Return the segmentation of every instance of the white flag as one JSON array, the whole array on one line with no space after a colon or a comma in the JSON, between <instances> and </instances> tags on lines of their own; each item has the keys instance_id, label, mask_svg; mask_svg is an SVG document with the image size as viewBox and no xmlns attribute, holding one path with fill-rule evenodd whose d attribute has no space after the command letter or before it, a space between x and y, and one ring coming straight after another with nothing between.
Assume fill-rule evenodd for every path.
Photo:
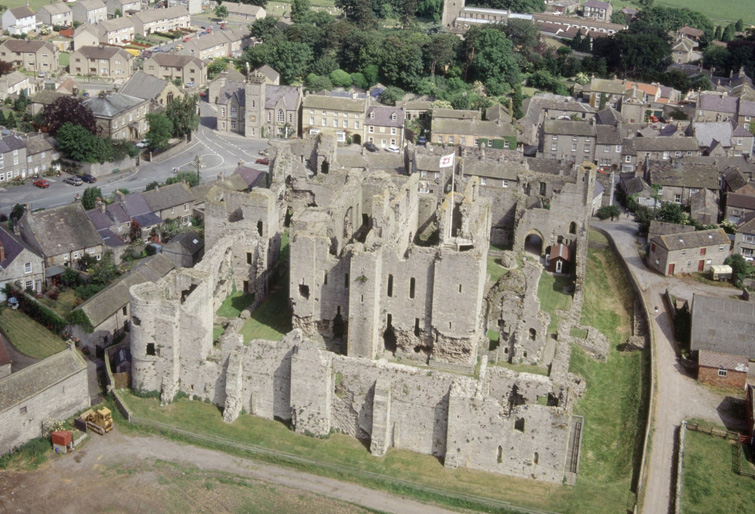
<instances>
[{"instance_id":1,"label":"white flag","mask_svg":"<svg viewBox=\"0 0 755 514\"><path fill-rule=\"evenodd\" d=\"M441 157L439 165L440 168L453 167L454 163L454 153L444 156Z\"/></svg>"}]
</instances>

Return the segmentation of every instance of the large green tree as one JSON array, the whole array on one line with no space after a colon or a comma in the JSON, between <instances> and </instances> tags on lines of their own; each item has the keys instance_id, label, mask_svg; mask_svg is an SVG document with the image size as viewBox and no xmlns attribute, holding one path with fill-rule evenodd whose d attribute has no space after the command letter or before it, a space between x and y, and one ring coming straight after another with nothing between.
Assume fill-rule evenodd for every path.
<instances>
[{"instance_id":1,"label":"large green tree","mask_svg":"<svg viewBox=\"0 0 755 514\"><path fill-rule=\"evenodd\" d=\"M227 7L223 5L220 5L215 8L214 13L216 18L220 19L224 19L228 17L229 13Z\"/></svg>"},{"instance_id":2,"label":"large green tree","mask_svg":"<svg viewBox=\"0 0 755 514\"><path fill-rule=\"evenodd\" d=\"M76 161L87 162L96 162L99 151L97 139L94 135L81 125L75 125L71 122L67 122L58 129L56 137L59 150L71 159Z\"/></svg>"},{"instance_id":3,"label":"large green tree","mask_svg":"<svg viewBox=\"0 0 755 514\"><path fill-rule=\"evenodd\" d=\"M187 95L180 99L176 99L169 103L166 110L166 115L172 125L172 135L179 138L188 137L190 133L197 130L200 122L200 116L198 113L198 95Z\"/></svg>"},{"instance_id":4,"label":"large green tree","mask_svg":"<svg viewBox=\"0 0 755 514\"><path fill-rule=\"evenodd\" d=\"M405 31L389 35L383 40L381 56L381 63L380 70L382 79L389 84L411 90L416 88L423 76L424 66L423 60L422 47L427 41L426 36L420 33L411 33Z\"/></svg>"},{"instance_id":5,"label":"large green tree","mask_svg":"<svg viewBox=\"0 0 755 514\"><path fill-rule=\"evenodd\" d=\"M431 76L434 75L438 67L444 70L448 66L454 62L460 43L460 41L456 35L449 33L440 33L433 36L425 47L425 59L429 64Z\"/></svg>"},{"instance_id":6,"label":"large green tree","mask_svg":"<svg viewBox=\"0 0 755 514\"><path fill-rule=\"evenodd\" d=\"M361 28L372 28L375 24L375 17L371 3L369 0L335 0L335 7L339 8L344 14L348 20L352 22Z\"/></svg>"},{"instance_id":7,"label":"large green tree","mask_svg":"<svg viewBox=\"0 0 755 514\"><path fill-rule=\"evenodd\" d=\"M506 93L514 86L522 82L512 43L499 29L485 28L474 32L471 38L467 37L466 46L467 57L472 60L469 64L472 72L472 78L478 79L484 83L490 94L497 95Z\"/></svg>"},{"instance_id":8,"label":"large green tree","mask_svg":"<svg viewBox=\"0 0 755 514\"><path fill-rule=\"evenodd\" d=\"M147 119L150 127L146 137L150 148L154 150L158 150L166 147L173 133L173 124L167 115L158 113L156 114L148 114Z\"/></svg>"},{"instance_id":9,"label":"large green tree","mask_svg":"<svg viewBox=\"0 0 755 514\"><path fill-rule=\"evenodd\" d=\"M303 43L297 43L283 40L275 43L264 43L247 48L242 59L248 62L255 68L265 64L270 65L279 70L285 83L291 84L301 81L313 59L313 51L309 46Z\"/></svg>"},{"instance_id":10,"label":"large green tree","mask_svg":"<svg viewBox=\"0 0 755 514\"><path fill-rule=\"evenodd\" d=\"M294 23L301 23L306 20L309 15L310 11L310 0L293 0L291 4L291 18Z\"/></svg>"}]
</instances>

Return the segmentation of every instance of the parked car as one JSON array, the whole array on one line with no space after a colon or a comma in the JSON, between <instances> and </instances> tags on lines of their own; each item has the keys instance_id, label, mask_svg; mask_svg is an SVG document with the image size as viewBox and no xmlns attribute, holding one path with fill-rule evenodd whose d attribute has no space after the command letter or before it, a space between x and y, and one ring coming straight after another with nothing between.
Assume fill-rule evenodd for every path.
<instances>
[{"instance_id":1,"label":"parked car","mask_svg":"<svg viewBox=\"0 0 755 514\"><path fill-rule=\"evenodd\" d=\"M258 158L255 162L257 163L255 164L269 165L270 162L268 157L261 157L263 158Z\"/></svg>"},{"instance_id":2,"label":"parked car","mask_svg":"<svg viewBox=\"0 0 755 514\"><path fill-rule=\"evenodd\" d=\"M40 188L48 188L50 184L51 183L47 180L41 178L34 181L33 180L33 185Z\"/></svg>"},{"instance_id":3,"label":"parked car","mask_svg":"<svg viewBox=\"0 0 755 514\"><path fill-rule=\"evenodd\" d=\"M62 181L65 183L76 186L80 186L83 184L83 180L79 177L77 176L73 176L65 179Z\"/></svg>"},{"instance_id":4,"label":"parked car","mask_svg":"<svg viewBox=\"0 0 755 514\"><path fill-rule=\"evenodd\" d=\"M400 148L398 146L394 145L390 145L385 149L389 152L394 153L398 153L400 152Z\"/></svg>"},{"instance_id":5,"label":"parked car","mask_svg":"<svg viewBox=\"0 0 755 514\"><path fill-rule=\"evenodd\" d=\"M149 146L149 144L148 140L144 139L140 141L134 145L139 148L145 148Z\"/></svg>"},{"instance_id":6,"label":"parked car","mask_svg":"<svg viewBox=\"0 0 755 514\"><path fill-rule=\"evenodd\" d=\"M185 84L187 88L190 88L195 86L195 82L194 81L190 81Z\"/></svg>"},{"instance_id":7,"label":"parked car","mask_svg":"<svg viewBox=\"0 0 755 514\"><path fill-rule=\"evenodd\" d=\"M95 183L97 180L98 179L90 174L82 174L81 177L82 180L87 183Z\"/></svg>"},{"instance_id":8,"label":"parked car","mask_svg":"<svg viewBox=\"0 0 755 514\"><path fill-rule=\"evenodd\" d=\"M417 143L419 145L425 146L427 142L427 140L425 136L423 135L421 136L419 136Z\"/></svg>"},{"instance_id":9,"label":"parked car","mask_svg":"<svg viewBox=\"0 0 755 514\"><path fill-rule=\"evenodd\" d=\"M46 73L45 71L41 71L38 73L38 77L41 78L42 78L46 77Z\"/></svg>"},{"instance_id":10,"label":"parked car","mask_svg":"<svg viewBox=\"0 0 755 514\"><path fill-rule=\"evenodd\" d=\"M375 144L371 142L366 142L364 145L364 146L368 151L373 152L378 152L379 150Z\"/></svg>"}]
</instances>

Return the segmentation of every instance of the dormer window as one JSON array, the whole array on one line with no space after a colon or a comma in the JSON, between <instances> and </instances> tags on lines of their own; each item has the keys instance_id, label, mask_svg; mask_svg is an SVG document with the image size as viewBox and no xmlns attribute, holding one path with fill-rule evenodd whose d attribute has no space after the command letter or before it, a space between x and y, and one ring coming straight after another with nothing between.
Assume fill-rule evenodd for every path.
<instances>
[{"instance_id":1,"label":"dormer window","mask_svg":"<svg viewBox=\"0 0 755 514\"><path fill-rule=\"evenodd\" d=\"M397 119L397 116L395 112L391 114L391 120L394 121Z\"/></svg>"},{"instance_id":2,"label":"dormer window","mask_svg":"<svg viewBox=\"0 0 755 514\"><path fill-rule=\"evenodd\" d=\"M375 118L375 114L373 110L371 113L370 111L370 119L374 119Z\"/></svg>"}]
</instances>

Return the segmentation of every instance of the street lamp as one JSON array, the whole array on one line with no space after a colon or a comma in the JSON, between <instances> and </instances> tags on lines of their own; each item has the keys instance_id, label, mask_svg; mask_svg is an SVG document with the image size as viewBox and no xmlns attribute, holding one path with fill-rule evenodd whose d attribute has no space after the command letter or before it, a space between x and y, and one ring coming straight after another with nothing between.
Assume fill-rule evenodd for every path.
<instances>
[{"instance_id":1,"label":"street lamp","mask_svg":"<svg viewBox=\"0 0 755 514\"><path fill-rule=\"evenodd\" d=\"M198 183L202 182L201 181L200 168L201 170L202 162L200 155L196 155L192 164L195 166L196 170Z\"/></svg>"}]
</instances>

